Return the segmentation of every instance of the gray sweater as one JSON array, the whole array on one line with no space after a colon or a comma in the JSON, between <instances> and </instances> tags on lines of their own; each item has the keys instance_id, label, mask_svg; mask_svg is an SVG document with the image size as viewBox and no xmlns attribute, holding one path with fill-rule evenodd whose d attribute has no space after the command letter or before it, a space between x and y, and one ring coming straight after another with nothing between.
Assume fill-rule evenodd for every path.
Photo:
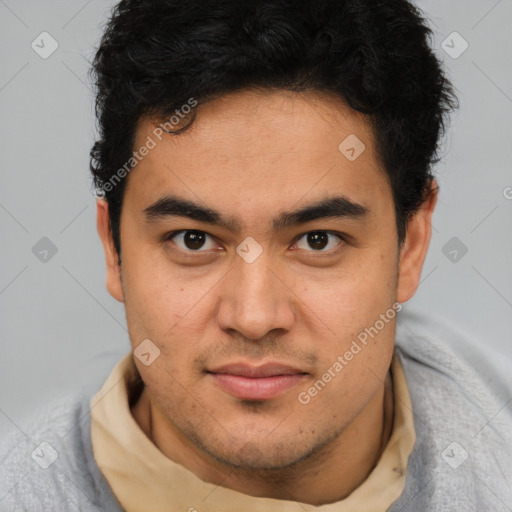
<instances>
[{"instance_id":1,"label":"gray sweater","mask_svg":"<svg viewBox=\"0 0 512 512\"><path fill-rule=\"evenodd\" d=\"M487 347L476 344L437 318L420 316L403 309L397 327L397 343L411 395L417 440L409 460L405 491L388 511L436 512L453 511L512 512L512 362L500 356ZM58 512L81 511L123 512L93 457L90 435L89 396L68 394L34 414L28 436L16 429L0 433L0 511ZM306 511L315 507L304 506Z\"/></svg>"}]
</instances>

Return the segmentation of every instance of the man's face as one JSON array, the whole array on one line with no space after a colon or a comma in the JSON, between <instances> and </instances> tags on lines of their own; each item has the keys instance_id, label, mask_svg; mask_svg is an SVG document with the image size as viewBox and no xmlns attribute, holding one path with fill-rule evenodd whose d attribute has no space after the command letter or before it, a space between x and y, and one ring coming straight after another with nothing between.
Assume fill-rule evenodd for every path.
<instances>
[{"instance_id":1,"label":"man's face","mask_svg":"<svg viewBox=\"0 0 512 512\"><path fill-rule=\"evenodd\" d=\"M314 453L338 437L382 387L392 357L395 329L392 306L397 298L399 256L391 187L377 159L372 134L364 118L334 99L319 95L248 91L229 95L200 107L193 127L179 136L167 135L160 142L153 133L155 125L146 120L139 125L134 150L145 144L149 135L157 144L129 175L121 215L122 291L132 348L149 338L161 353L148 367L135 360L151 400L172 431L213 457L233 465L256 468L285 467ZM209 222L206 216L189 217L195 210L160 201L170 197L195 203L199 208L215 211L225 223ZM308 216L282 216L331 199L339 215L325 215L327 208L310 211ZM356 159L360 146L354 147L354 134L366 147ZM366 345L357 340L362 331L367 333ZM350 135L348 146L338 147Z\"/></svg>"}]
</instances>

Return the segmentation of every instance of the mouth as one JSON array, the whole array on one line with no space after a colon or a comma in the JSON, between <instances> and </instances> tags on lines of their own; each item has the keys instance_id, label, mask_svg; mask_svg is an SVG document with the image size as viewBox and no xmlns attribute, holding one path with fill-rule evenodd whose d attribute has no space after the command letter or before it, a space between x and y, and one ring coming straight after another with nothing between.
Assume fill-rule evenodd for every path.
<instances>
[{"instance_id":1,"label":"mouth","mask_svg":"<svg viewBox=\"0 0 512 512\"><path fill-rule=\"evenodd\" d=\"M274 363L269 363L259 366L253 366L242 364L236 364L226 365L207 372L210 376L215 384L219 386L222 390L237 398L245 400L270 400L277 397L293 387L299 384L308 374L302 370L285 365Z\"/></svg>"}]
</instances>

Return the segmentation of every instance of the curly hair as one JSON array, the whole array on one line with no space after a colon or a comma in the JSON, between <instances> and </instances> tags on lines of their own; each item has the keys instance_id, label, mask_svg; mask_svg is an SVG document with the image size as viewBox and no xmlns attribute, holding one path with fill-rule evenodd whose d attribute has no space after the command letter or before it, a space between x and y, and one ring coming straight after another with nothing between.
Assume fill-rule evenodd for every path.
<instances>
[{"instance_id":1,"label":"curly hair","mask_svg":"<svg viewBox=\"0 0 512 512\"><path fill-rule=\"evenodd\" d=\"M192 98L201 104L231 92L253 87L294 91L315 91L333 93L352 108L366 114L373 131L379 160L387 175L392 189L399 244L404 240L407 221L423 202L430 188L433 166L439 159L439 141L446 129L448 113L458 106L453 89L430 45L432 33L420 10L404 0L157 0L122 0L114 7L95 56L91 71L97 89L96 104L99 137L92 147L90 167L95 186L103 192L108 203L114 247L120 257L120 216L126 179L108 189L104 186L119 168L131 159L138 122L144 115L166 118ZM194 122L194 114L187 125L173 133L180 133Z\"/></svg>"}]
</instances>

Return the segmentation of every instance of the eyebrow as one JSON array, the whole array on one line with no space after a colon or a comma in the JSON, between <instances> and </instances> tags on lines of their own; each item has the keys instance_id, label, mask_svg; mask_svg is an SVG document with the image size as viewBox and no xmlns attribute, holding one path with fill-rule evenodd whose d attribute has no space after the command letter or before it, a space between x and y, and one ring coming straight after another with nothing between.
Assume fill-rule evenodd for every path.
<instances>
[{"instance_id":1,"label":"eyebrow","mask_svg":"<svg viewBox=\"0 0 512 512\"><path fill-rule=\"evenodd\" d=\"M274 231L278 231L288 227L320 219L334 219L338 218L361 219L366 218L370 212L369 208L362 204L354 202L343 196L326 198L316 202L310 203L299 209L280 213L272 222ZM159 199L154 203L143 210L146 220L150 222L172 217L184 217L201 222L225 228L235 233L243 231L240 223L231 217L226 217L216 210L201 205L188 199L168 195Z\"/></svg>"}]
</instances>

